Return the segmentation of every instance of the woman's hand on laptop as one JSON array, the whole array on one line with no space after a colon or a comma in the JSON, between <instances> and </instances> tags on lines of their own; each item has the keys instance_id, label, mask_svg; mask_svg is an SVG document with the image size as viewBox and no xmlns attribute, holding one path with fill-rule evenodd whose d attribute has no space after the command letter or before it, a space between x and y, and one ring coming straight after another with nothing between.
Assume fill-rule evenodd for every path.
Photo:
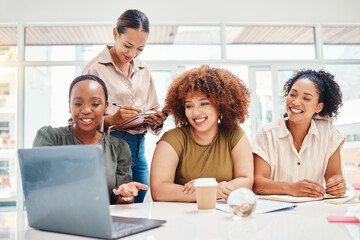
<instances>
[{"instance_id":1,"label":"woman's hand on laptop","mask_svg":"<svg viewBox=\"0 0 360 240\"><path fill-rule=\"evenodd\" d=\"M148 186L147 185L136 182L128 182L130 183L123 184L118 187L118 189L113 189L113 191L115 195L119 195L123 201L128 202L133 202L134 196L137 196L140 189L143 190L147 190L148 188Z\"/></svg>"}]
</instances>

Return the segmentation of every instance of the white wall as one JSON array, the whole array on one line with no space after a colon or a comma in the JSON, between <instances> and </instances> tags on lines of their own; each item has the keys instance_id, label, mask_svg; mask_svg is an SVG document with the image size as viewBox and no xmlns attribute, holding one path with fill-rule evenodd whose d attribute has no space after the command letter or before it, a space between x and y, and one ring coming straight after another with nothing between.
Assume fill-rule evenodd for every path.
<instances>
[{"instance_id":1,"label":"white wall","mask_svg":"<svg viewBox=\"0 0 360 240\"><path fill-rule=\"evenodd\" d=\"M0 0L0 24L13 23L45 23L56 22L60 23L69 22L115 22L116 18L125 10L129 8L136 8L145 12L153 23L171 22L182 23L267 23L307 23L311 24L318 23L360 23L360 0L354 0L240 0L180 0L176 1L170 0L55 0Z\"/></svg>"}]
</instances>

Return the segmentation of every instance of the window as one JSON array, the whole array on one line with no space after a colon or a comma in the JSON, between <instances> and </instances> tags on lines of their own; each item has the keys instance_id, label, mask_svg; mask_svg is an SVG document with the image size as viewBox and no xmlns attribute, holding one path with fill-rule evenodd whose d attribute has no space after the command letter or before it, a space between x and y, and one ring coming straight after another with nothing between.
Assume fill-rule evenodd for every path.
<instances>
[{"instance_id":1,"label":"window","mask_svg":"<svg viewBox=\"0 0 360 240\"><path fill-rule=\"evenodd\" d=\"M198 67L203 64L227 68L246 82L252 92L253 99L250 113L252 120L248 119L242 126L250 140L254 135L259 127L278 118L285 110L281 92L284 82L290 78L299 66L307 68L317 64L322 68L322 62L331 62L331 64L325 64L325 68L335 75L342 88L344 99L344 105L336 122L338 128L350 142L359 141L360 131L360 119L353 110L358 106L360 97L359 89L360 59L359 27L323 27L322 38L314 35L320 32L313 30L319 26L265 26L209 25L160 24L151 26L148 42L140 58L148 64L152 73L160 104L163 106L166 93L174 75L194 66ZM46 125L57 127L67 125L68 116L68 88L71 81L81 73L84 64L92 59L108 45L113 45L112 24L98 24L100 25L66 26L26 26L23 30L25 34L25 62L17 60L17 27L0 27L0 138L0 182L0 196L13 197L15 184L15 158L17 119L17 64L25 69L24 78L18 81L24 83L24 104L23 123L24 147L30 147L38 129ZM160 136L146 134L146 157L150 164L155 146ZM316 57L315 39L323 39L323 59ZM164 125L163 133L175 125L171 115ZM339 60L342 64L333 64L333 59ZM1 189L7 189L4 196ZM245 60L252 63L244 64Z\"/></svg>"},{"instance_id":2,"label":"window","mask_svg":"<svg viewBox=\"0 0 360 240\"><path fill-rule=\"evenodd\" d=\"M177 25L171 26L155 26L151 28L148 42L141 56L142 59L147 60L212 60L221 59L220 27L216 26L181 26Z\"/></svg>"},{"instance_id":3,"label":"window","mask_svg":"<svg viewBox=\"0 0 360 240\"><path fill-rule=\"evenodd\" d=\"M0 197L3 201L14 200L16 189L16 181L15 158L16 154L15 150L16 142L16 94L17 84L16 86L17 78L17 68L0 67Z\"/></svg>"},{"instance_id":4,"label":"window","mask_svg":"<svg viewBox=\"0 0 360 240\"><path fill-rule=\"evenodd\" d=\"M15 61L17 58L17 28L15 27L0 27L0 62L4 62Z\"/></svg>"},{"instance_id":5,"label":"window","mask_svg":"<svg viewBox=\"0 0 360 240\"><path fill-rule=\"evenodd\" d=\"M360 129L360 113L357 109L359 108L360 102L360 64L354 64L350 65L342 64L336 64L332 65L328 64L330 65L325 65L325 69L334 75L335 75L335 79L339 84L342 92L343 98L343 105L341 109L338 117L335 121L337 129L348 139L346 141L350 143L351 142L359 141Z\"/></svg>"},{"instance_id":6,"label":"window","mask_svg":"<svg viewBox=\"0 0 360 240\"><path fill-rule=\"evenodd\" d=\"M285 105L285 99L283 95L283 89L285 82L289 80L296 72L296 70L279 70L278 73L278 80L279 98L279 106L280 112L279 110L280 115L279 117L284 116L282 115L286 112Z\"/></svg>"},{"instance_id":7,"label":"window","mask_svg":"<svg viewBox=\"0 0 360 240\"><path fill-rule=\"evenodd\" d=\"M113 40L112 31L112 26L34 26L25 28L25 41L26 45L25 52L25 59L28 61L77 61L82 60L89 61L94 57L103 49L105 44L112 44Z\"/></svg>"},{"instance_id":8,"label":"window","mask_svg":"<svg viewBox=\"0 0 360 240\"><path fill-rule=\"evenodd\" d=\"M297 27L265 26L228 26L226 29L226 54L228 59L248 60L265 59L279 60L280 59L315 59L314 32L313 27Z\"/></svg>"},{"instance_id":9,"label":"window","mask_svg":"<svg viewBox=\"0 0 360 240\"><path fill-rule=\"evenodd\" d=\"M256 71L255 74L256 88L257 110L257 127L258 129L273 120L273 105L272 82L272 78L271 71Z\"/></svg>"},{"instance_id":10,"label":"window","mask_svg":"<svg viewBox=\"0 0 360 240\"><path fill-rule=\"evenodd\" d=\"M167 90L172 81L172 75L171 71L167 70L162 70L164 71L151 71L151 74L154 80L157 95L161 108L163 108L164 101L167 93ZM145 156L149 166L150 167L151 162L156 145L160 138L162 134L160 134L160 136L156 136L152 134L147 134L145 138ZM165 120L162 132L163 133L175 127L174 120L172 116L170 115L166 121Z\"/></svg>"},{"instance_id":11,"label":"window","mask_svg":"<svg viewBox=\"0 0 360 240\"><path fill-rule=\"evenodd\" d=\"M54 127L66 126L70 116L68 112L68 92L71 81L77 76L81 74L82 68L74 66L58 66L44 67L39 66L35 67L27 67L25 70L25 79L24 112L24 147L31 147L34 138L38 129L44 126L50 125Z\"/></svg>"},{"instance_id":12,"label":"window","mask_svg":"<svg viewBox=\"0 0 360 240\"><path fill-rule=\"evenodd\" d=\"M323 47L324 59L360 59L360 27L323 27Z\"/></svg>"}]
</instances>

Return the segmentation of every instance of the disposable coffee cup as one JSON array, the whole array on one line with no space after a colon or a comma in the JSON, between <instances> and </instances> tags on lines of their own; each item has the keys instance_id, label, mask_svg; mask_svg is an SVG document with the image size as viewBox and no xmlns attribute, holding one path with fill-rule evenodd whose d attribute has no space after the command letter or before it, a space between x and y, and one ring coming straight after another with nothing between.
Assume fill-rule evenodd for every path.
<instances>
[{"instance_id":1,"label":"disposable coffee cup","mask_svg":"<svg viewBox=\"0 0 360 240\"><path fill-rule=\"evenodd\" d=\"M218 183L215 178L200 178L195 180L194 185L196 197L197 207L199 212L211 212L215 210L216 209L217 189Z\"/></svg>"}]
</instances>

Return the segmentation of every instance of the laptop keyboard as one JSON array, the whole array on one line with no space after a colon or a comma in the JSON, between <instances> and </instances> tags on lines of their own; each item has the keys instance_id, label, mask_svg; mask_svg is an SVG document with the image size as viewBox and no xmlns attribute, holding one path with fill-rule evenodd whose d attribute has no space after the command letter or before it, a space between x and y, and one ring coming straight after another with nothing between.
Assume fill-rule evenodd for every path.
<instances>
[{"instance_id":1,"label":"laptop keyboard","mask_svg":"<svg viewBox=\"0 0 360 240\"><path fill-rule=\"evenodd\" d=\"M119 232L124 230L128 230L128 231L142 227L144 225L139 224L123 223L117 222L113 222L112 227L114 232Z\"/></svg>"}]
</instances>

